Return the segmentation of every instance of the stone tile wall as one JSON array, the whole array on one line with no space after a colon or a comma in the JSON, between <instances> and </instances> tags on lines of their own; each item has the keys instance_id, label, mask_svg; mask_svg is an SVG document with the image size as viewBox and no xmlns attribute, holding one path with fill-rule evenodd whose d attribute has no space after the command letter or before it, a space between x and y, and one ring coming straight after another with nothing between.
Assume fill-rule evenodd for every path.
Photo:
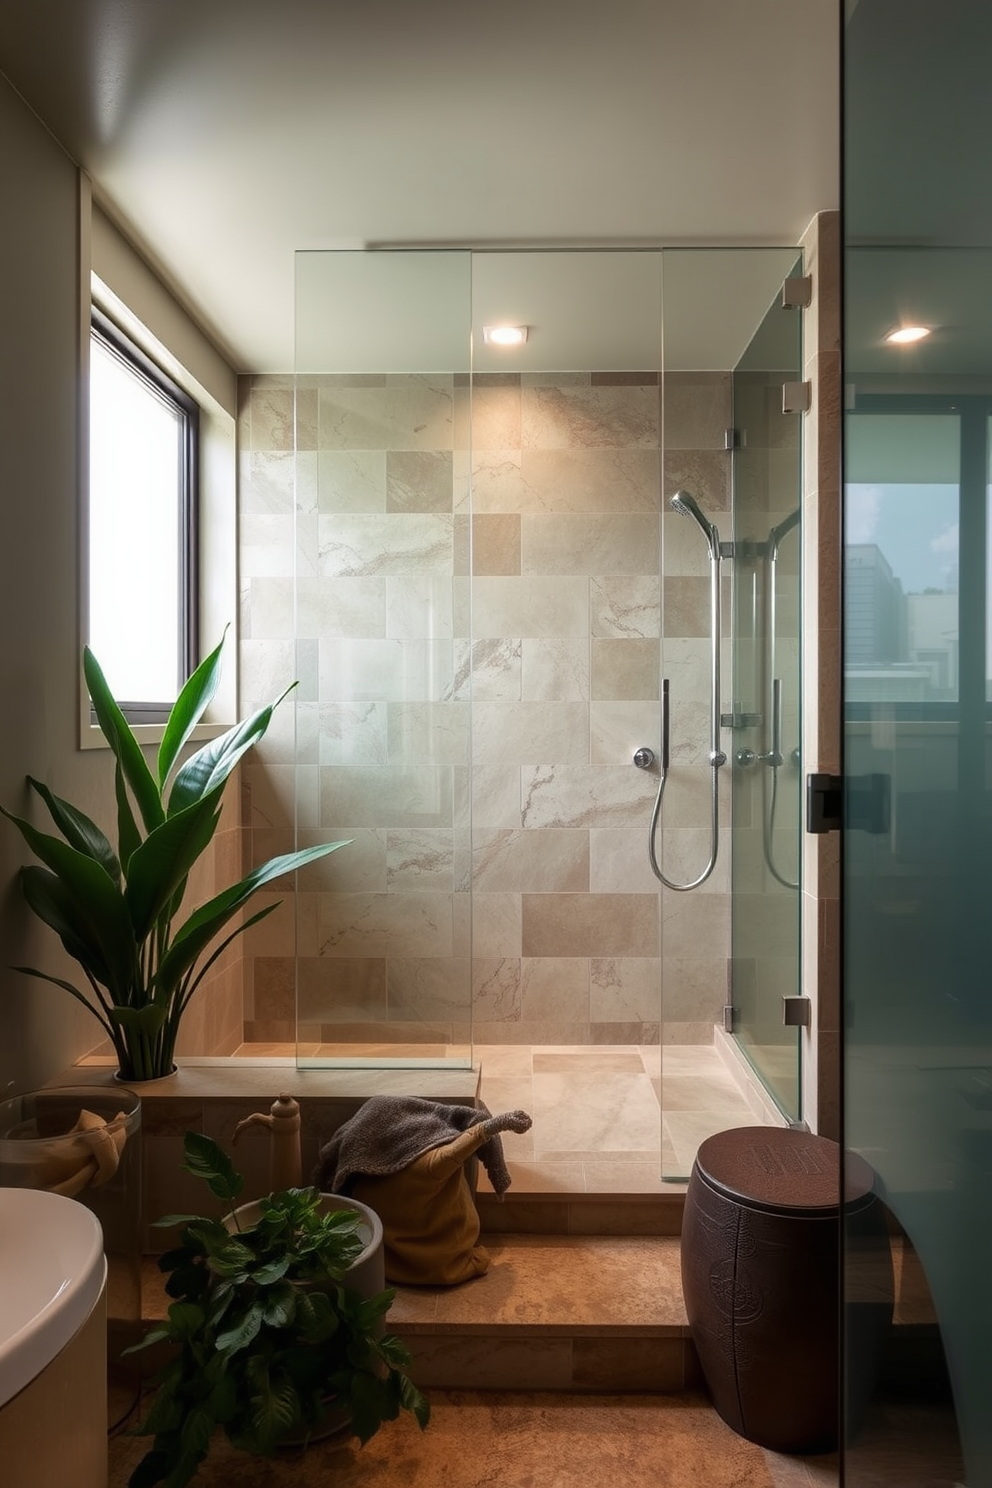
<instances>
[{"instance_id":1,"label":"stone tile wall","mask_svg":"<svg viewBox=\"0 0 992 1488\"><path fill-rule=\"evenodd\" d=\"M292 380L261 376L243 380L241 418L242 709L273 696L295 675L301 685L245 768L247 838L252 862L292 846L295 796L300 841L351 838L350 845L307 872L247 942L245 1037L262 1042L295 1037L295 977L298 971L301 1038L340 1046L467 1039L470 1006L476 1042L647 1044L659 1040L663 903L647 862L646 835L657 779L630 763L639 744L659 745L661 526L665 541L666 663L679 678L677 765L685 768L666 821L666 851L676 867L697 852L709 811L692 778L706 748L706 552L681 518L660 515L661 395L655 373L455 376L365 375L315 377L297 388L295 506ZM666 999L673 999L672 1036L708 1038L725 994L730 902L723 868L704 893L664 903ZM722 374L684 374L666 380L666 484L703 480L718 511L729 506L729 460L722 448L730 381Z\"/></svg>"}]
</instances>

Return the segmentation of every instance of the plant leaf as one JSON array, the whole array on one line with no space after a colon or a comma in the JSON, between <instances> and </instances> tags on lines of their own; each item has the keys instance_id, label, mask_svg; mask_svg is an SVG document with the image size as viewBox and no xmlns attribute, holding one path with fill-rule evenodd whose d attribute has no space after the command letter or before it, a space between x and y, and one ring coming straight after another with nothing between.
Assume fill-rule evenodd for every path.
<instances>
[{"instance_id":1,"label":"plant leaf","mask_svg":"<svg viewBox=\"0 0 992 1488\"><path fill-rule=\"evenodd\" d=\"M255 869L242 880L226 889L198 908L177 932L170 949L163 958L159 970L159 980L165 985L174 985L236 911L264 884L320 858L349 843L342 841L309 848L275 858Z\"/></svg>"},{"instance_id":2,"label":"plant leaf","mask_svg":"<svg viewBox=\"0 0 992 1488\"><path fill-rule=\"evenodd\" d=\"M134 967L134 945L128 913L121 892L100 865L54 838L47 839L58 851L45 850L49 871L31 865L21 870L22 889L32 910L59 935L67 951L110 991L113 1003L128 1002L132 989L132 974Z\"/></svg>"},{"instance_id":3,"label":"plant leaf","mask_svg":"<svg viewBox=\"0 0 992 1488\"><path fill-rule=\"evenodd\" d=\"M159 749L158 760L158 783L162 791L180 752L216 693L221 671L220 662L228 627L225 627L224 635L216 648L197 667L184 685L170 713Z\"/></svg>"},{"instance_id":4,"label":"plant leaf","mask_svg":"<svg viewBox=\"0 0 992 1488\"><path fill-rule=\"evenodd\" d=\"M28 775L29 784L45 802L54 821L69 845L86 854L101 864L116 883L120 882L120 864L111 844L100 828L84 813L50 791L48 786Z\"/></svg>"},{"instance_id":5,"label":"plant leaf","mask_svg":"<svg viewBox=\"0 0 992 1488\"><path fill-rule=\"evenodd\" d=\"M100 726L116 758L119 762L128 785L133 793L146 829L151 832L165 818L159 789L140 748L111 691L101 668L89 647L85 647L83 655L84 673L90 697Z\"/></svg>"},{"instance_id":6,"label":"plant leaf","mask_svg":"<svg viewBox=\"0 0 992 1488\"><path fill-rule=\"evenodd\" d=\"M217 1336L216 1347L218 1351L229 1354L237 1352L247 1347L257 1336L263 1320L263 1305L257 1301L251 1304L241 1319L233 1326Z\"/></svg>"},{"instance_id":7,"label":"plant leaf","mask_svg":"<svg viewBox=\"0 0 992 1488\"><path fill-rule=\"evenodd\" d=\"M30 967L16 966L12 969L29 976L46 981L60 987L71 995L93 1014L104 1028L109 1038L113 1039L114 1031L111 1025L101 1013L97 1007L70 983L65 980ZM38 873L44 873L39 868Z\"/></svg>"},{"instance_id":8,"label":"plant leaf","mask_svg":"<svg viewBox=\"0 0 992 1488\"><path fill-rule=\"evenodd\" d=\"M201 1133L189 1131L184 1134L184 1151L185 1161L182 1166L191 1173L206 1180L212 1192L219 1198L230 1201L237 1197L243 1186L243 1178L235 1169L230 1158L213 1139Z\"/></svg>"},{"instance_id":9,"label":"plant leaf","mask_svg":"<svg viewBox=\"0 0 992 1488\"><path fill-rule=\"evenodd\" d=\"M214 797L207 797L180 814L169 818L151 832L134 852L127 863L127 882L124 894L136 941L142 942L149 933L158 917L170 902L215 833L219 818L218 803Z\"/></svg>"},{"instance_id":10,"label":"plant leaf","mask_svg":"<svg viewBox=\"0 0 992 1488\"><path fill-rule=\"evenodd\" d=\"M131 856L142 840L141 834L136 824L127 790L123 772L119 760L115 767L115 797L117 806L118 854L122 869L125 873Z\"/></svg>"},{"instance_id":11,"label":"plant leaf","mask_svg":"<svg viewBox=\"0 0 992 1488\"><path fill-rule=\"evenodd\" d=\"M169 815L173 814L224 783L244 753L265 735L274 710L296 683L294 682L277 700L259 709L247 719L234 726L223 735L207 743L187 761L176 775L169 798Z\"/></svg>"}]
</instances>

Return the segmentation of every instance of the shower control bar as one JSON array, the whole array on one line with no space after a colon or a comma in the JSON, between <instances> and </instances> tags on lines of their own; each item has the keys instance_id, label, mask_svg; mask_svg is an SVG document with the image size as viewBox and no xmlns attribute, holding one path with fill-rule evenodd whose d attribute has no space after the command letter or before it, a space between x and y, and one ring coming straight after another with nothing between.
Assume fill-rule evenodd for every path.
<instances>
[{"instance_id":1,"label":"shower control bar","mask_svg":"<svg viewBox=\"0 0 992 1488\"><path fill-rule=\"evenodd\" d=\"M671 710L669 680L662 679L662 755L659 786L649 826L648 849L649 862L655 877L668 888L682 893L697 888L709 878L716 864L719 842L719 768L727 762L721 746L721 729L723 722L720 705L721 585L720 567L722 558L732 556L732 546L721 543L718 529L706 517L690 492L680 489L671 499L672 509L695 522L706 539L710 564L710 609L711 655L710 728L708 763L710 769L711 835L709 858L701 873L688 883L674 882L663 873L657 855L656 842L670 762L670 724Z\"/></svg>"}]
</instances>

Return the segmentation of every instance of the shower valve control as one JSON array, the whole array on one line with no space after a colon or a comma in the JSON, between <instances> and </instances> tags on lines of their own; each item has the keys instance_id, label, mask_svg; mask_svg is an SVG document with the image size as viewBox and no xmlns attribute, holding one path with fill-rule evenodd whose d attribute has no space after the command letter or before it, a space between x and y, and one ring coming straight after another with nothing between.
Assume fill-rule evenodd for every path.
<instances>
[{"instance_id":1,"label":"shower valve control","mask_svg":"<svg viewBox=\"0 0 992 1488\"><path fill-rule=\"evenodd\" d=\"M636 767L643 770L647 770L651 768L655 761L655 753L650 747L641 747L633 754L633 762Z\"/></svg>"}]
</instances>

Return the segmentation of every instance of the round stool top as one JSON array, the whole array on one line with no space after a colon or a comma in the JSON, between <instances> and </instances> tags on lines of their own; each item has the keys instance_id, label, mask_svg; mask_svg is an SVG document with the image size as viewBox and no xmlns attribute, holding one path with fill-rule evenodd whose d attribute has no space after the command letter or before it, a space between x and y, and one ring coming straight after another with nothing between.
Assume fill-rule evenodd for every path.
<instances>
[{"instance_id":1,"label":"round stool top","mask_svg":"<svg viewBox=\"0 0 992 1488\"><path fill-rule=\"evenodd\" d=\"M780 1212L811 1211L826 1214L838 1212L841 1150L837 1143L821 1136L789 1128L759 1126L728 1129L705 1140L699 1147L693 1170L705 1184L746 1207ZM873 1195L874 1176L867 1162L849 1153L845 1165L845 1203L849 1206Z\"/></svg>"}]
</instances>

